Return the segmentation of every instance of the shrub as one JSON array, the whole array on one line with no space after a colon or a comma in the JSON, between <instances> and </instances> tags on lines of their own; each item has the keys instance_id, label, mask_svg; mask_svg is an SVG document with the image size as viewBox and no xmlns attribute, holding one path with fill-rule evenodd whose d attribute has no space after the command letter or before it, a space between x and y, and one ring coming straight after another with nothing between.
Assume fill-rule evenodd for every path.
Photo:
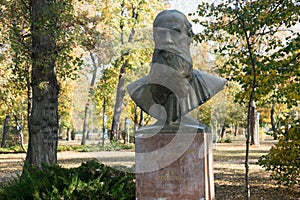
<instances>
[{"instance_id":1,"label":"shrub","mask_svg":"<svg viewBox=\"0 0 300 200\"><path fill-rule=\"evenodd\" d=\"M134 148L134 145L128 144L124 144L117 142L114 141L110 143L105 145L103 148L103 146L95 145L59 145L57 151L60 152L66 151L85 152L104 151L116 151L132 149ZM1 151L1 147L0 149Z\"/></svg>"},{"instance_id":2,"label":"shrub","mask_svg":"<svg viewBox=\"0 0 300 200\"><path fill-rule=\"evenodd\" d=\"M230 138L226 138L224 141L224 143L232 143L232 140Z\"/></svg>"},{"instance_id":3,"label":"shrub","mask_svg":"<svg viewBox=\"0 0 300 200\"><path fill-rule=\"evenodd\" d=\"M112 141L112 142L105 146L104 145L104 150L107 151L118 151L122 150L131 149L135 146L128 144L123 144L119 142Z\"/></svg>"},{"instance_id":4,"label":"shrub","mask_svg":"<svg viewBox=\"0 0 300 200\"><path fill-rule=\"evenodd\" d=\"M279 142L272 147L267 155L262 156L259 160L259 164L267 170L272 172L271 177L277 181L278 185L293 186L300 186L300 135L299 120L298 120L278 131L282 136L279 138Z\"/></svg>"},{"instance_id":5,"label":"shrub","mask_svg":"<svg viewBox=\"0 0 300 200\"><path fill-rule=\"evenodd\" d=\"M72 145L74 146L70 145L59 145L57 150L58 152L69 151L84 152L89 152L89 147L85 145Z\"/></svg>"},{"instance_id":6,"label":"shrub","mask_svg":"<svg viewBox=\"0 0 300 200\"><path fill-rule=\"evenodd\" d=\"M0 153L24 153L24 151L20 145L18 146L13 146L2 148L0 148Z\"/></svg>"},{"instance_id":7,"label":"shrub","mask_svg":"<svg viewBox=\"0 0 300 200\"><path fill-rule=\"evenodd\" d=\"M68 169L60 167L56 165L52 166L45 166L43 170L31 167L26 169L23 173L22 176L5 185L0 186L0 199L6 200L14 199L18 200L27 199L31 199L35 200L42 199L74 199L81 200L79 199L120 200L120 199L125 200L135 199L135 191L134 174L117 170L99 163L95 159L86 163L83 163L80 167Z\"/></svg>"}]
</instances>

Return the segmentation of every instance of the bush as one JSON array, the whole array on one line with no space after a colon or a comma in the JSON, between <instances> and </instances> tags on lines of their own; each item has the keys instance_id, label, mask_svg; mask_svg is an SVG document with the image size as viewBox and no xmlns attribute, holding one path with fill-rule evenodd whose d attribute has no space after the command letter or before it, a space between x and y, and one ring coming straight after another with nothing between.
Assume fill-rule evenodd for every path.
<instances>
[{"instance_id":1,"label":"bush","mask_svg":"<svg viewBox=\"0 0 300 200\"><path fill-rule=\"evenodd\" d=\"M104 150L107 151L118 151L122 150L133 149L134 146L129 144L123 144L119 142L112 141L112 142L107 145L104 146Z\"/></svg>"},{"instance_id":2,"label":"bush","mask_svg":"<svg viewBox=\"0 0 300 200\"><path fill-rule=\"evenodd\" d=\"M230 138L226 138L224 141L224 143L232 143L232 140Z\"/></svg>"},{"instance_id":3,"label":"bush","mask_svg":"<svg viewBox=\"0 0 300 200\"><path fill-rule=\"evenodd\" d=\"M89 147L85 145L72 145L74 146L70 145L59 145L57 151L59 152L68 151L83 152L89 152Z\"/></svg>"},{"instance_id":4,"label":"bush","mask_svg":"<svg viewBox=\"0 0 300 200\"><path fill-rule=\"evenodd\" d=\"M267 155L263 156L259 159L259 164L267 170L272 172L271 177L277 181L278 185L291 186L300 186L300 135L299 120L298 120L278 131L278 135L279 134L283 135L279 138L279 142L272 147Z\"/></svg>"},{"instance_id":5,"label":"bush","mask_svg":"<svg viewBox=\"0 0 300 200\"><path fill-rule=\"evenodd\" d=\"M78 199L76 200L85 199L114 200L128 200L135 199L135 191L134 174L117 170L99 163L95 159L86 163L83 163L80 167L68 169L57 166L46 166L41 170L37 168L26 168L22 176L5 185L0 186L0 199L5 200L16 199L14 200L31 199L35 200L46 199L51 199L55 200L64 199Z\"/></svg>"},{"instance_id":6,"label":"bush","mask_svg":"<svg viewBox=\"0 0 300 200\"><path fill-rule=\"evenodd\" d=\"M134 145L128 144L123 144L115 141L108 144L107 144L103 147L104 146L94 145L59 145L57 151L59 152L68 151L83 152L87 152L104 151L118 151L132 149L134 148ZM1 147L0 149L1 151Z\"/></svg>"},{"instance_id":7,"label":"bush","mask_svg":"<svg viewBox=\"0 0 300 200\"><path fill-rule=\"evenodd\" d=\"M0 153L24 153L24 151L20 145L18 146L13 146L2 148L0 148Z\"/></svg>"}]
</instances>

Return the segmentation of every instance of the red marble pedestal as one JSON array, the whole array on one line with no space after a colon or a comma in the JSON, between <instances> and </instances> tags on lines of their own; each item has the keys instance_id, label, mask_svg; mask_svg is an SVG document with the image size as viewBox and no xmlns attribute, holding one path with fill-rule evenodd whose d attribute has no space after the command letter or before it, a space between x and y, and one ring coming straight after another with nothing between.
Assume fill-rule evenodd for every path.
<instances>
[{"instance_id":1,"label":"red marble pedestal","mask_svg":"<svg viewBox=\"0 0 300 200\"><path fill-rule=\"evenodd\" d=\"M210 200L214 199L214 187L212 159L212 143L211 134L207 134L202 130L191 131L191 133L183 131L174 133L174 132L152 134L148 132L146 133L142 131L138 132L135 138L136 150L136 192L137 200Z\"/></svg>"}]
</instances>

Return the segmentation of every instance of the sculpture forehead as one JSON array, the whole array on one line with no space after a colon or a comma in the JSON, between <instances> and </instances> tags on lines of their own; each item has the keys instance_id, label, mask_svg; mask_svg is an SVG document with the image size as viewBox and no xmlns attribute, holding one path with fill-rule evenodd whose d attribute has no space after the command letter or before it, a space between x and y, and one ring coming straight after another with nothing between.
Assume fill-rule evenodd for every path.
<instances>
[{"instance_id":1,"label":"sculpture forehead","mask_svg":"<svg viewBox=\"0 0 300 200\"><path fill-rule=\"evenodd\" d=\"M187 28L186 25L187 20L185 16L181 13L177 12L173 12L169 11L171 12L164 12L158 15L154 23L154 27L168 28L173 29L171 28L176 28L177 26L183 28Z\"/></svg>"}]
</instances>

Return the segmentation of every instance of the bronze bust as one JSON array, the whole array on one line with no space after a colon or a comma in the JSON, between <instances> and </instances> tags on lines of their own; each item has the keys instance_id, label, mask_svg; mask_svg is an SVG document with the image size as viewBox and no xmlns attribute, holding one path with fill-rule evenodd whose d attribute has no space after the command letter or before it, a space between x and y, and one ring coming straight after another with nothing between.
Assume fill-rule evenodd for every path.
<instances>
[{"instance_id":1,"label":"bronze bust","mask_svg":"<svg viewBox=\"0 0 300 200\"><path fill-rule=\"evenodd\" d=\"M176 10L165 10L158 14L153 25L153 35L155 44L150 73L146 76L128 85L127 89L134 102L144 111L157 119L159 123L168 126L174 126L180 124L182 117L192 110L204 103L222 89L226 83L225 79L191 68L193 67L190 51L190 46L193 35L192 26L184 14Z\"/></svg>"}]
</instances>

